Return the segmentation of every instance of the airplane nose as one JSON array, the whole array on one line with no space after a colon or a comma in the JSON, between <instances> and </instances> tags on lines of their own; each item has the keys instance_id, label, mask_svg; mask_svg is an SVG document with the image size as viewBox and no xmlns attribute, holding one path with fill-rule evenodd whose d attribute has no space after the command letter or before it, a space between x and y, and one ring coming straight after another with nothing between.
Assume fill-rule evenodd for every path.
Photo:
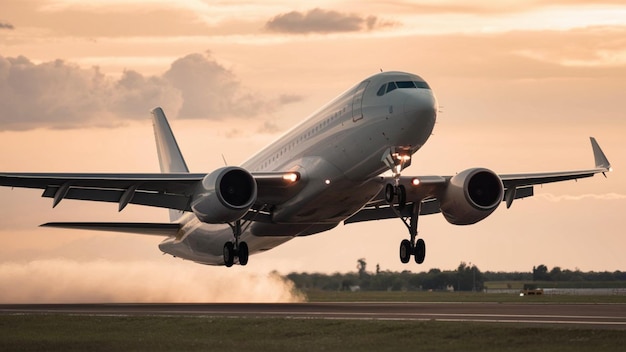
<instances>
[{"instance_id":1,"label":"airplane nose","mask_svg":"<svg viewBox=\"0 0 626 352\"><path fill-rule=\"evenodd\" d=\"M410 119L426 115L434 117L436 114L437 108L437 104L436 100L434 96L430 90L424 90L415 92L407 97L404 102L404 111L405 117Z\"/></svg>"}]
</instances>

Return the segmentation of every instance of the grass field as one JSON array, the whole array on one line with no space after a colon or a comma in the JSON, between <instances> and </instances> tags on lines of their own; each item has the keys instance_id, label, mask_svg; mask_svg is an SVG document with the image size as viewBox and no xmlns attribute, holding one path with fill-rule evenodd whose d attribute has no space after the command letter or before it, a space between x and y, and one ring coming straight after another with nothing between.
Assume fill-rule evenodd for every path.
<instances>
[{"instance_id":1,"label":"grass field","mask_svg":"<svg viewBox=\"0 0 626 352\"><path fill-rule=\"evenodd\" d=\"M609 288L626 288L626 281L533 281L529 282L521 281L487 281L483 285L489 289L514 289L521 290L525 284L529 283L541 288Z\"/></svg>"},{"instance_id":2,"label":"grass field","mask_svg":"<svg viewBox=\"0 0 626 352\"><path fill-rule=\"evenodd\" d=\"M299 319L285 318L247 318L168 316L112 316L52 315L0 315L0 351L230 351L234 350L267 351L401 351L405 350L450 351L620 351L626 343L626 331L543 325L537 326L514 323L492 324L484 323L420 321L348 320ZM316 302L360 301L433 302L518 302L522 304L551 303L618 303L615 309L626 309L626 296L544 296L522 297L512 294L459 293L441 292L307 292L309 301Z\"/></svg>"},{"instance_id":3,"label":"grass field","mask_svg":"<svg viewBox=\"0 0 626 352\"><path fill-rule=\"evenodd\" d=\"M128 317L98 316L27 315L0 315L0 351L231 351L235 350L266 351L402 351L406 350L449 351L453 350L466 351L619 351L626 343L625 331L609 330L573 329L500 324L388 321L254 318L169 317L146 316Z\"/></svg>"}]
</instances>

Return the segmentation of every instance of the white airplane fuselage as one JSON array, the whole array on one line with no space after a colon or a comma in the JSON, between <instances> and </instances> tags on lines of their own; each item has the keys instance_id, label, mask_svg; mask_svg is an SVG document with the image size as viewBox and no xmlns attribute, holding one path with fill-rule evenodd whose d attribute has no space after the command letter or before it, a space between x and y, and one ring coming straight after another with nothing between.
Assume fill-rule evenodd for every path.
<instances>
[{"instance_id":1,"label":"white airplane fuselage","mask_svg":"<svg viewBox=\"0 0 626 352\"><path fill-rule=\"evenodd\" d=\"M382 160L385 150L399 146L409 148L412 154L422 147L431 134L436 120L437 102L432 91L420 76L399 72L387 72L372 76L337 97L287 133L243 163L241 167L251 172L278 171L298 171L307 181L300 191L290 200L271 209L272 222L254 222L242 232L241 240L247 242L251 254L269 250L297 236L309 235L331 229L358 211L369 201L379 193L383 185L372 180L389 169ZM224 243L233 240L233 232L229 224L208 224L199 220L193 212L184 214L179 221L183 225L177 238L168 238L158 246L162 251L177 257L205 264L220 265L224 263L223 251ZM390 82L420 82L413 88L404 87L389 90L381 87Z\"/></svg>"}]
</instances>

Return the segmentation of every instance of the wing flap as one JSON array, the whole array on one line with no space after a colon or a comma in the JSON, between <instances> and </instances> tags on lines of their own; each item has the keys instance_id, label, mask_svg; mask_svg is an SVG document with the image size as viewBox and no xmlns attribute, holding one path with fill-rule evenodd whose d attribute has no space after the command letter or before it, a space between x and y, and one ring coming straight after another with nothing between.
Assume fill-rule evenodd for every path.
<instances>
[{"instance_id":1,"label":"wing flap","mask_svg":"<svg viewBox=\"0 0 626 352\"><path fill-rule=\"evenodd\" d=\"M362 209L344 221L345 224L368 221L397 218L397 213L404 217L411 216L414 203L406 206L401 210L394 204L396 211L393 210L391 206L387 205L386 206L366 207ZM439 207L439 202L435 199L422 200L422 204L420 210L420 215L428 215L438 213L440 212Z\"/></svg>"},{"instance_id":2,"label":"wing flap","mask_svg":"<svg viewBox=\"0 0 626 352\"><path fill-rule=\"evenodd\" d=\"M151 192L145 192L135 191L127 203L142 205L185 211L189 211L190 197L174 194L166 194ZM70 188L63 198L68 199L120 203L126 190L89 188ZM54 198L59 187L52 186L46 188L41 197Z\"/></svg>"},{"instance_id":3,"label":"wing flap","mask_svg":"<svg viewBox=\"0 0 626 352\"><path fill-rule=\"evenodd\" d=\"M181 225L177 223L123 223L101 222L53 222L40 225L42 227L61 228L65 229L102 231L128 233L158 236L169 236L173 237L177 236Z\"/></svg>"},{"instance_id":4,"label":"wing flap","mask_svg":"<svg viewBox=\"0 0 626 352\"><path fill-rule=\"evenodd\" d=\"M85 173L0 173L0 186L27 188L37 188L44 189L50 186L60 186L67 183L72 187L127 189L135 185L139 185L138 190L168 193L173 193L190 194L197 183L203 180L204 174L190 174L174 173L166 174L156 173L134 174L96 173L91 174Z\"/></svg>"}]
</instances>

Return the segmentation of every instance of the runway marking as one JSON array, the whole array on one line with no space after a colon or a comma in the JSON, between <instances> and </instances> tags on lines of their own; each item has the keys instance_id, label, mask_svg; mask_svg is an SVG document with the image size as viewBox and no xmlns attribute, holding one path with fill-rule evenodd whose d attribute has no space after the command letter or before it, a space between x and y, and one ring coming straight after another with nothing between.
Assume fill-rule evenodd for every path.
<instances>
[{"instance_id":1,"label":"runway marking","mask_svg":"<svg viewBox=\"0 0 626 352\"><path fill-rule=\"evenodd\" d=\"M0 305L0 314L26 315L31 314L63 314L75 316L83 315L92 316L137 316L141 315L169 317L182 316L194 317L265 318L351 320L373 320L460 322L534 324L549 325L573 325L603 327L618 329L626 329L626 305L590 305L581 310L578 305L548 305L460 304L447 304L434 305L430 304L392 303L311 303L307 304L129 304L41 305ZM549 314L536 314L543 311Z\"/></svg>"},{"instance_id":2,"label":"runway marking","mask_svg":"<svg viewBox=\"0 0 626 352\"><path fill-rule=\"evenodd\" d=\"M584 325L596 325L613 326L617 325L626 327L626 322L585 321L565 320L566 321L558 320L522 320L500 319L464 319L442 318L387 318L383 317L379 318L374 317L366 318L333 317L327 317L321 319L336 320L370 320L393 321L426 321L449 322L469 322L492 323L514 323L537 324L561 324Z\"/></svg>"},{"instance_id":3,"label":"runway marking","mask_svg":"<svg viewBox=\"0 0 626 352\"><path fill-rule=\"evenodd\" d=\"M306 312L295 314L290 313L260 312L253 314L233 314L233 312L214 312L192 313L181 311L162 313L147 314L151 316L168 317L178 317L183 316L201 318L212 318L219 317L235 319L246 318L279 317L291 319L312 319L335 320L403 321L413 321L456 322L495 323L540 324L548 324L557 325L561 324L580 325L619 326L626 327L626 321L595 321L573 320L542 320L520 319L486 319L482 317L509 317L505 315L439 314L409 314L409 316L404 316L398 313L380 317L373 317L366 313L335 313L334 316L325 316L324 313L314 312ZM68 316L118 317L128 317L137 316L137 314L129 313L90 313L84 314L80 313L70 312ZM59 311L39 311L40 314L53 314L64 313ZM577 318L587 318L600 319L604 318L613 319L620 319L613 317L584 317ZM21 312L17 312L10 315L30 315L27 313ZM536 318L547 317L559 317L557 316L542 316L527 316ZM450 318L454 316L464 316L464 318ZM526 317L522 315L518 316L510 317ZM472 319L475 315L477 319Z\"/></svg>"}]
</instances>

